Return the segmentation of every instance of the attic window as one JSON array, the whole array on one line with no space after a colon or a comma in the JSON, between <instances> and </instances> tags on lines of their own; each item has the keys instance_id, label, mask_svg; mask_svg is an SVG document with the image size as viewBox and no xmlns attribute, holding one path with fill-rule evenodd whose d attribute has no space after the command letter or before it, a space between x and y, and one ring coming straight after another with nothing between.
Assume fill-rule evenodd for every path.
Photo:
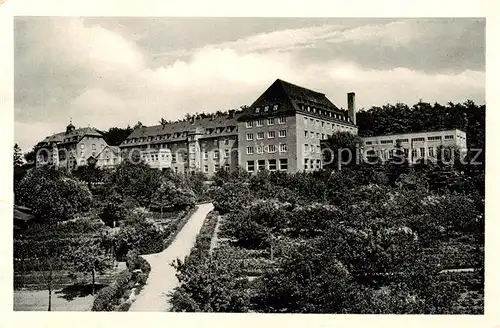
<instances>
[{"instance_id":1,"label":"attic window","mask_svg":"<svg viewBox=\"0 0 500 328\"><path fill-rule=\"evenodd\" d=\"M278 105L276 104L274 105L273 106L273 111L277 111L278 109Z\"/></svg>"},{"instance_id":2,"label":"attic window","mask_svg":"<svg viewBox=\"0 0 500 328\"><path fill-rule=\"evenodd\" d=\"M265 106L264 107L264 112L267 112L269 110L269 106L267 105Z\"/></svg>"},{"instance_id":3,"label":"attic window","mask_svg":"<svg viewBox=\"0 0 500 328\"><path fill-rule=\"evenodd\" d=\"M260 111L260 107L256 107L255 109L255 113L259 113Z\"/></svg>"},{"instance_id":4,"label":"attic window","mask_svg":"<svg viewBox=\"0 0 500 328\"><path fill-rule=\"evenodd\" d=\"M314 106L313 108L313 112L316 113L317 111L317 110Z\"/></svg>"},{"instance_id":5,"label":"attic window","mask_svg":"<svg viewBox=\"0 0 500 328\"><path fill-rule=\"evenodd\" d=\"M310 112L311 110L310 106L307 106L307 111Z\"/></svg>"}]
</instances>

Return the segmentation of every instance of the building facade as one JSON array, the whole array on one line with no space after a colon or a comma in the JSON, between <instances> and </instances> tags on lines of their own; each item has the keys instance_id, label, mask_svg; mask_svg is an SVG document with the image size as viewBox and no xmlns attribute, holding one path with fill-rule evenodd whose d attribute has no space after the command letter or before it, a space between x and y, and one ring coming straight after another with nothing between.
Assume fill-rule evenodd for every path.
<instances>
[{"instance_id":1,"label":"building facade","mask_svg":"<svg viewBox=\"0 0 500 328\"><path fill-rule=\"evenodd\" d=\"M102 135L96 129L88 127L86 128L75 128L71 122L66 128L65 132L57 133L47 137L35 146L36 158L36 166L51 164L60 167L64 167L70 170L76 169L79 166L86 165L90 161L96 160L97 166L113 166L119 163L121 159L119 153L116 148L111 148L107 144ZM97 160L102 157L101 161Z\"/></svg>"},{"instance_id":2,"label":"building facade","mask_svg":"<svg viewBox=\"0 0 500 328\"><path fill-rule=\"evenodd\" d=\"M222 169L229 170L235 170L238 164L238 125L237 118L241 113L231 109L228 114L197 118L154 126L135 129L120 146L122 159L140 158L152 167L164 170L170 169L177 173L184 173L203 172L209 175Z\"/></svg>"},{"instance_id":3,"label":"building facade","mask_svg":"<svg viewBox=\"0 0 500 328\"><path fill-rule=\"evenodd\" d=\"M357 127L355 123L354 93L349 94L349 108L347 112L341 110L330 101L324 94L301 87L278 79L238 118L239 164L250 172L255 172L266 169L270 171L281 170L290 172L318 170L322 168L321 159L320 141L326 139L337 131L346 131L357 135Z\"/></svg>"},{"instance_id":4,"label":"building facade","mask_svg":"<svg viewBox=\"0 0 500 328\"><path fill-rule=\"evenodd\" d=\"M456 129L453 130L437 131L431 131L414 133L387 135L368 137L363 137L363 147L365 152L371 150L383 161L387 161L392 157L392 153L396 147L396 143L400 143L403 150L410 163L414 163L421 159L436 159L438 151L441 147L447 148L450 147L458 149L460 151L466 151L467 147L466 132Z\"/></svg>"}]
</instances>

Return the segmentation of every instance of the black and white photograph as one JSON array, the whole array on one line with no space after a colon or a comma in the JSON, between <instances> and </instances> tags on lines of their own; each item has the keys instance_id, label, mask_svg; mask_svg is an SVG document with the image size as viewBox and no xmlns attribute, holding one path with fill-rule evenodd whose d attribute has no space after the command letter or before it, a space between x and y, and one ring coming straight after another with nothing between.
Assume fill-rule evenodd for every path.
<instances>
[{"instance_id":1,"label":"black and white photograph","mask_svg":"<svg viewBox=\"0 0 500 328\"><path fill-rule=\"evenodd\" d=\"M47 312L194 312L271 314L400 314L485 315L486 17L437 18L433 17L358 18L326 17L229 17L35 16L13 16L13 175L13 287L13 310Z\"/></svg>"}]
</instances>

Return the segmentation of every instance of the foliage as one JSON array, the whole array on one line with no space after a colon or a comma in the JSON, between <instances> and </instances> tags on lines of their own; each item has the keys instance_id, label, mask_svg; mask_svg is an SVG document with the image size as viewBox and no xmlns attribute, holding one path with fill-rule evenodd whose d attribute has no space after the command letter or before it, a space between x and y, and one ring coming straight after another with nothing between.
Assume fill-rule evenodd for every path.
<instances>
[{"instance_id":1,"label":"foliage","mask_svg":"<svg viewBox=\"0 0 500 328\"><path fill-rule=\"evenodd\" d=\"M119 146L133 131L133 129L129 126L126 127L128 128L111 127L108 131L98 131L102 134L104 139L109 146Z\"/></svg>"},{"instance_id":2,"label":"foliage","mask_svg":"<svg viewBox=\"0 0 500 328\"><path fill-rule=\"evenodd\" d=\"M115 238L116 251L118 259L126 255L129 251L134 250L141 254L148 254L161 252L163 249L163 241L165 234L156 227L153 223L146 219L135 218L133 216L124 222Z\"/></svg>"},{"instance_id":3,"label":"foliage","mask_svg":"<svg viewBox=\"0 0 500 328\"><path fill-rule=\"evenodd\" d=\"M51 222L65 220L69 219L79 213L89 210L92 200L92 196L88 188L77 181L69 177L64 171L51 166L42 166L30 170L19 184L16 197L17 202L32 209L34 214L46 222Z\"/></svg>"},{"instance_id":4,"label":"foliage","mask_svg":"<svg viewBox=\"0 0 500 328\"><path fill-rule=\"evenodd\" d=\"M323 166L327 169L337 170L344 166L352 167L358 164L362 160L359 157L359 153L360 147L363 143L361 138L349 132L342 132L334 132L328 139L324 141L322 146L326 157L325 159L325 163L330 163Z\"/></svg>"},{"instance_id":5,"label":"foliage","mask_svg":"<svg viewBox=\"0 0 500 328\"><path fill-rule=\"evenodd\" d=\"M23 165L24 164L23 160L22 151L18 145L17 142L14 146L13 151L13 166L15 167L19 167Z\"/></svg>"},{"instance_id":6,"label":"foliage","mask_svg":"<svg viewBox=\"0 0 500 328\"><path fill-rule=\"evenodd\" d=\"M217 187L214 192L214 208L222 214L224 214L242 208L247 205L251 203L250 191L247 185L238 181L233 183L229 182L220 187Z\"/></svg>"},{"instance_id":7,"label":"foliage","mask_svg":"<svg viewBox=\"0 0 500 328\"><path fill-rule=\"evenodd\" d=\"M114 227L126 218L131 212L135 207L139 205L136 200L129 196L121 194L114 189L113 189L109 191L109 193L105 194L104 198L101 202L99 215L101 219L105 224L109 226Z\"/></svg>"},{"instance_id":8,"label":"foliage","mask_svg":"<svg viewBox=\"0 0 500 328\"><path fill-rule=\"evenodd\" d=\"M119 305L121 299L127 290L133 287L132 273L128 270L122 270L118 275L115 281L109 285L103 288L96 294L92 308L92 311L113 311L115 307Z\"/></svg>"}]
</instances>

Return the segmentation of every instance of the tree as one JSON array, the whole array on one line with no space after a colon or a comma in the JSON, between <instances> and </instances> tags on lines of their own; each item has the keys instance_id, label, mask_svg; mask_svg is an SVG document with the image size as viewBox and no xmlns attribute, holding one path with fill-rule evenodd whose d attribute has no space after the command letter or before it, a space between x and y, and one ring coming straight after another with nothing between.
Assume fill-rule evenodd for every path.
<instances>
[{"instance_id":1,"label":"tree","mask_svg":"<svg viewBox=\"0 0 500 328\"><path fill-rule=\"evenodd\" d=\"M106 236L102 235L97 238L94 237L90 238L82 239L80 244L76 247L73 247L68 255L71 266L73 271L92 275L91 276L92 282L92 297L95 293L95 278L96 272L103 273L113 265L113 259L110 253L106 251L105 245L106 241Z\"/></svg>"},{"instance_id":2,"label":"tree","mask_svg":"<svg viewBox=\"0 0 500 328\"><path fill-rule=\"evenodd\" d=\"M167 120L162 117L159 121L159 124L164 125L168 124L169 122Z\"/></svg>"},{"instance_id":3,"label":"tree","mask_svg":"<svg viewBox=\"0 0 500 328\"><path fill-rule=\"evenodd\" d=\"M409 164L408 165L408 160L400 141L397 141L394 149L393 150L393 155L389 163L388 168L388 172L389 182L392 187L396 187L396 182L401 174L407 172Z\"/></svg>"},{"instance_id":4,"label":"tree","mask_svg":"<svg viewBox=\"0 0 500 328\"><path fill-rule=\"evenodd\" d=\"M14 146L14 147L13 159L14 167L20 167L24 164L23 160L22 151L18 145L17 142Z\"/></svg>"},{"instance_id":5,"label":"tree","mask_svg":"<svg viewBox=\"0 0 500 328\"><path fill-rule=\"evenodd\" d=\"M119 146L133 131L133 129L129 126L125 127L127 128L112 127L107 131L99 131L103 136L104 139L109 146Z\"/></svg>"},{"instance_id":6,"label":"tree","mask_svg":"<svg viewBox=\"0 0 500 328\"><path fill-rule=\"evenodd\" d=\"M76 170L74 172L73 170L73 175L82 181L87 183L89 190L93 190L92 189L93 184L97 182L101 182L103 178L103 174L102 169L98 167L94 164L90 164L88 165L84 165L78 166Z\"/></svg>"},{"instance_id":7,"label":"tree","mask_svg":"<svg viewBox=\"0 0 500 328\"><path fill-rule=\"evenodd\" d=\"M21 181L16 191L16 200L20 204L28 207L32 209L34 214L46 222L51 222L70 219L76 214L90 210L92 199L92 195L87 187L79 182L71 178L69 174L64 171L52 166L43 166L31 169Z\"/></svg>"},{"instance_id":8,"label":"tree","mask_svg":"<svg viewBox=\"0 0 500 328\"><path fill-rule=\"evenodd\" d=\"M325 163L330 163L323 166L327 169L334 170L340 170L342 166L346 166L353 167L360 163L361 159L359 157L360 146L362 145L362 140L358 136L348 132L334 132L322 145L322 150L325 157Z\"/></svg>"},{"instance_id":9,"label":"tree","mask_svg":"<svg viewBox=\"0 0 500 328\"><path fill-rule=\"evenodd\" d=\"M139 121L134 125L133 130L134 130L144 127L145 127L141 121Z\"/></svg>"}]
</instances>

